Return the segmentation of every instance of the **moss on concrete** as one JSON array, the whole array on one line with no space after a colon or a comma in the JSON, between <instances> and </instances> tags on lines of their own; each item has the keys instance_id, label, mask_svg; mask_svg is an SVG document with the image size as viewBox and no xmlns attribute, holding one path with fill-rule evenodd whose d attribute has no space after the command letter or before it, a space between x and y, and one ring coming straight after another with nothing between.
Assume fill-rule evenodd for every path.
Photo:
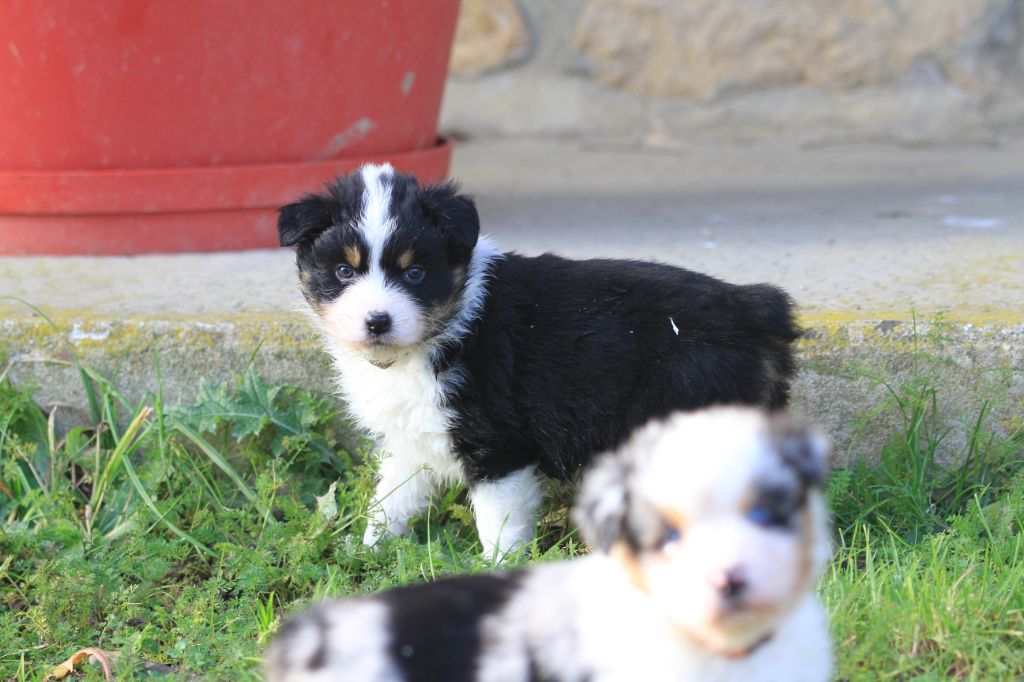
<instances>
[{"instance_id":1,"label":"moss on concrete","mask_svg":"<svg viewBox=\"0 0 1024 682\"><path fill-rule=\"evenodd\" d=\"M963 446L968 426L986 401L993 409L993 424L1009 428L1024 412L1024 316L1007 314L999 321L969 321L947 313L925 321L905 312L858 318L847 312L805 311L801 319L806 335L797 343L802 367L793 387L793 407L822 423L836 439L838 460L880 450L877 433L890 432L900 417L894 409L879 428L865 427L862 417L889 399L883 378L893 387L916 381L929 381L937 389L939 413L952 430L944 451L952 459ZM245 314L226 319L199 319L195 317L136 318L125 320L92 318L86 314L62 314L49 322L37 316L0 321L0 356L12 359L11 377L37 386L36 399L45 406L60 406L61 422L72 423L87 403L72 362L72 352L115 382L131 401L158 389L158 374L163 378L162 389L169 402L193 397L200 380L228 381L242 371L251 360L266 380L333 392L332 369L309 322L297 313L280 316Z\"/></svg>"}]
</instances>

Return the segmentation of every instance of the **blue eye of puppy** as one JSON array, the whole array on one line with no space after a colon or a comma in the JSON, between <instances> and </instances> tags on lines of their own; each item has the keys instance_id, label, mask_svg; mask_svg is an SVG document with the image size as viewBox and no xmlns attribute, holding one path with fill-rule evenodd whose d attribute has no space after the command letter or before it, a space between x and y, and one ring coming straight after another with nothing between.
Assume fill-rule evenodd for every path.
<instances>
[{"instance_id":1,"label":"blue eye of puppy","mask_svg":"<svg viewBox=\"0 0 1024 682\"><path fill-rule=\"evenodd\" d=\"M345 263L337 267L335 271L337 278L341 281L346 281L352 279L355 275L355 269Z\"/></svg>"},{"instance_id":2,"label":"blue eye of puppy","mask_svg":"<svg viewBox=\"0 0 1024 682\"><path fill-rule=\"evenodd\" d=\"M404 271L404 276L406 280L412 283L417 283L423 280L426 274L424 268L418 265L413 265Z\"/></svg>"},{"instance_id":3,"label":"blue eye of puppy","mask_svg":"<svg viewBox=\"0 0 1024 682\"><path fill-rule=\"evenodd\" d=\"M751 522L756 525L764 527L781 527L788 526L789 522L788 516L778 511L765 506L758 505L750 508L746 514L746 518Z\"/></svg>"},{"instance_id":4,"label":"blue eye of puppy","mask_svg":"<svg viewBox=\"0 0 1024 682\"><path fill-rule=\"evenodd\" d=\"M681 539L681 532L678 528L670 527L665 530L662 535L659 543L662 548L669 548L678 543Z\"/></svg>"}]
</instances>

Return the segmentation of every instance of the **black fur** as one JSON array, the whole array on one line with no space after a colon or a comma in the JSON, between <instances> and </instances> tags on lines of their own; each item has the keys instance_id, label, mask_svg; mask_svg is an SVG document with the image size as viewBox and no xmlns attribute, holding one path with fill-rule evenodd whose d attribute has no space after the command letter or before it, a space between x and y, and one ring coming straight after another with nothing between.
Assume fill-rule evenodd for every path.
<instances>
[{"instance_id":1,"label":"black fur","mask_svg":"<svg viewBox=\"0 0 1024 682\"><path fill-rule=\"evenodd\" d=\"M775 408L785 406L793 361L790 344L798 337L789 297L779 289L766 285L738 286L680 268L653 263L617 260L572 261L549 255L532 258L512 254L495 264L485 308L471 335L463 341L460 357L467 378L452 403L459 416L453 431L455 446L471 478L496 478L534 462L549 476L565 479L573 474L596 452L612 449L640 424L678 409L691 409L719 403L741 403Z\"/></svg>"},{"instance_id":2,"label":"black fur","mask_svg":"<svg viewBox=\"0 0 1024 682\"><path fill-rule=\"evenodd\" d=\"M482 647L480 626L484 618L500 609L520 582L521 573L464 576L382 592L375 598L385 603L389 613L390 655L407 682L426 682L443 680L451 682L469 682L476 679L477 659Z\"/></svg>"},{"instance_id":3,"label":"black fur","mask_svg":"<svg viewBox=\"0 0 1024 682\"><path fill-rule=\"evenodd\" d=\"M782 290L765 284L739 286L684 269L655 263L623 260L571 261L552 255L533 257L510 254L491 263L484 308L467 335L433 348L433 364L439 375L454 367L461 378L448 402L456 415L450 434L469 483L499 478L533 463L547 475L567 480L596 452L613 449L638 425L678 409L693 409L719 403L739 403L777 408L785 405L794 364L791 345L798 336L791 299ZM450 184L421 188L412 176L396 174L391 179L390 213L396 226L383 251L382 263L388 278L409 291L431 321L429 331L434 337L445 331L445 320L457 313L466 270L480 230L475 204ZM363 184L358 172L338 180L324 195L309 196L280 210L279 234L282 245L295 244L305 294L314 310L341 295L344 286L334 274L347 248L365 249L357 223ZM399 255L410 249L428 274L423 282L413 286L400 281Z\"/></svg>"},{"instance_id":4,"label":"black fur","mask_svg":"<svg viewBox=\"0 0 1024 682\"><path fill-rule=\"evenodd\" d=\"M364 184L359 173L353 173L338 179L333 183L327 184L325 194L307 194L298 202L286 205L279 210L278 227L279 241L282 246L302 245L307 244L333 225L342 225L351 224L359 215Z\"/></svg>"},{"instance_id":5,"label":"black fur","mask_svg":"<svg viewBox=\"0 0 1024 682\"><path fill-rule=\"evenodd\" d=\"M449 245L449 258L454 262L463 262L468 261L470 254L478 239L480 227L478 213L474 202L466 196L457 194L457 187L451 182L424 188L418 195L424 211L438 224L444 226L444 233Z\"/></svg>"}]
</instances>

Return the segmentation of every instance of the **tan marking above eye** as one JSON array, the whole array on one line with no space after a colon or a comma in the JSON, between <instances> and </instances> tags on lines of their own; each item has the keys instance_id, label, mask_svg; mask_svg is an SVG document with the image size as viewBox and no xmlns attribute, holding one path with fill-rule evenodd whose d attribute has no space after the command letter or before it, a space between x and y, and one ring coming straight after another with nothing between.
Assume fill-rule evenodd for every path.
<instances>
[{"instance_id":1,"label":"tan marking above eye","mask_svg":"<svg viewBox=\"0 0 1024 682\"><path fill-rule=\"evenodd\" d=\"M351 245L344 248L344 255L348 264L357 270L360 266L362 257L360 249L357 246Z\"/></svg>"},{"instance_id":2,"label":"tan marking above eye","mask_svg":"<svg viewBox=\"0 0 1024 682\"><path fill-rule=\"evenodd\" d=\"M685 516L680 510L669 507L658 507L657 511L668 525L682 531L687 527L687 521Z\"/></svg>"},{"instance_id":3,"label":"tan marking above eye","mask_svg":"<svg viewBox=\"0 0 1024 682\"><path fill-rule=\"evenodd\" d=\"M397 262L400 268L404 270L408 268L414 264L415 260L414 254L412 250L405 250L399 257Z\"/></svg>"}]
</instances>

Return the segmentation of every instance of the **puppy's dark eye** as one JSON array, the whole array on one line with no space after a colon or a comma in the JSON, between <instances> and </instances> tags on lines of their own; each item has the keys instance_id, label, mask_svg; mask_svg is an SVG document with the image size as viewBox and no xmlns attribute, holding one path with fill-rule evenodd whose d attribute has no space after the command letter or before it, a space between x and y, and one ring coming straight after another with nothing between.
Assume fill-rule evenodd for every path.
<instances>
[{"instance_id":1,"label":"puppy's dark eye","mask_svg":"<svg viewBox=\"0 0 1024 682\"><path fill-rule=\"evenodd\" d=\"M680 529L673 527L668 527L663 532L659 541L659 546L663 549L671 549L678 545L681 540L682 535Z\"/></svg>"},{"instance_id":2,"label":"puppy's dark eye","mask_svg":"<svg viewBox=\"0 0 1024 682\"><path fill-rule=\"evenodd\" d=\"M404 271L404 278L411 283L418 283L422 281L426 275L424 268L418 265L413 265Z\"/></svg>"},{"instance_id":3,"label":"puppy's dark eye","mask_svg":"<svg viewBox=\"0 0 1024 682\"><path fill-rule=\"evenodd\" d=\"M747 510L746 518L752 523L758 526L769 528L788 527L790 523L790 519L788 515L781 511L764 505L756 505Z\"/></svg>"},{"instance_id":4,"label":"puppy's dark eye","mask_svg":"<svg viewBox=\"0 0 1024 682\"><path fill-rule=\"evenodd\" d=\"M342 264L336 268L335 273L338 279L343 282L350 280L354 277L356 273L354 268L346 264Z\"/></svg>"}]
</instances>

